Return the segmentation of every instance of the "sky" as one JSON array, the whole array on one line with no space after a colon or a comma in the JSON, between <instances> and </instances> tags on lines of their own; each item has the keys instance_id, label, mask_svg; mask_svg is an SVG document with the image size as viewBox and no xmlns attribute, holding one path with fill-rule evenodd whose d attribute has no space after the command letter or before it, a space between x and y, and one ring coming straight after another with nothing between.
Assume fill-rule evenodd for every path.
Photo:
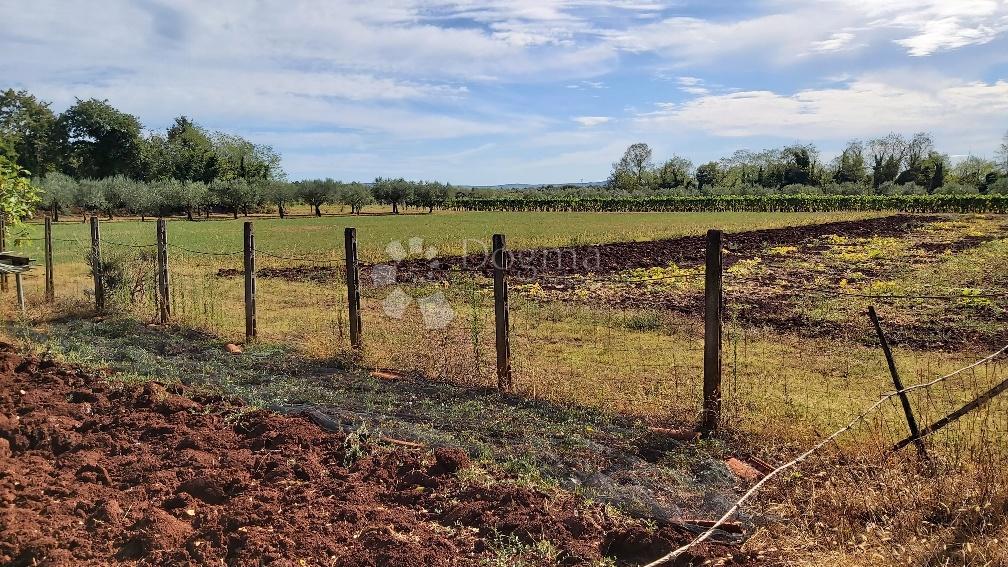
<instances>
[{"instance_id":1,"label":"sky","mask_svg":"<svg viewBox=\"0 0 1008 567\"><path fill-rule=\"evenodd\" d=\"M658 162L675 153L701 163L736 151L814 142L828 159L853 138L929 130L939 149L953 156L991 156L1008 128L1008 0L768 0L760 1L498 0L482 2L402 1L105 1L0 0L0 88L27 89L62 111L78 98L97 97L139 117L146 128L162 130L183 113L208 128L236 133L279 151L289 179L320 177L366 181L380 175L468 184L549 183L603 180L629 143L648 142Z\"/></svg>"}]
</instances>

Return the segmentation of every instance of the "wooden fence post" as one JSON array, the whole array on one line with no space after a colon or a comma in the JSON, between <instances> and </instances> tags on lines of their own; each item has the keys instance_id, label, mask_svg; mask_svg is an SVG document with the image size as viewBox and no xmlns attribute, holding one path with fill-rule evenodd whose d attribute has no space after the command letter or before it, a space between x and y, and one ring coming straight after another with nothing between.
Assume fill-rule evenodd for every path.
<instances>
[{"instance_id":1,"label":"wooden fence post","mask_svg":"<svg viewBox=\"0 0 1008 567\"><path fill-rule=\"evenodd\" d=\"M45 219L44 232L44 256L45 278L45 300L50 303L54 301L54 284L53 261L52 236L52 220L48 215Z\"/></svg>"},{"instance_id":2,"label":"wooden fence post","mask_svg":"<svg viewBox=\"0 0 1008 567\"><path fill-rule=\"evenodd\" d=\"M927 452L923 441L920 437L919 427L913 414L908 397L904 391L904 387L898 374L892 353L882 329L874 306L868 306L868 313L881 345L895 387L901 402L911 434L910 438L914 443L919 454L922 458L927 459Z\"/></svg>"},{"instance_id":3,"label":"wooden fence post","mask_svg":"<svg viewBox=\"0 0 1008 567\"><path fill-rule=\"evenodd\" d=\"M6 217L4 214L0 214L0 252L6 252ZM8 287L8 276L5 272L0 275L0 291L7 291Z\"/></svg>"},{"instance_id":4,"label":"wooden fence post","mask_svg":"<svg viewBox=\"0 0 1008 567\"><path fill-rule=\"evenodd\" d=\"M256 281L255 250L253 226L252 221L245 221L244 226L244 263L245 285L245 318L246 340L252 340L257 337L256 320Z\"/></svg>"},{"instance_id":5,"label":"wooden fence post","mask_svg":"<svg viewBox=\"0 0 1008 567\"><path fill-rule=\"evenodd\" d=\"M158 311L159 315L159 323L163 325L168 323L171 317L170 288L168 263L167 232L166 222L164 218L158 218L156 228L157 254Z\"/></svg>"},{"instance_id":6,"label":"wooden fence post","mask_svg":"<svg viewBox=\"0 0 1008 567\"><path fill-rule=\"evenodd\" d=\"M15 273L15 278L17 301L19 307L20 315L25 318L26 315L26 308L24 295L24 291L21 272Z\"/></svg>"},{"instance_id":7,"label":"wooden fence post","mask_svg":"<svg viewBox=\"0 0 1008 567\"><path fill-rule=\"evenodd\" d=\"M345 248L346 278L348 305L349 333L352 348L360 349L362 345L362 334L361 301L356 231L355 227L346 227L345 232Z\"/></svg>"},{"instance_id":8,"label":"wooden fence post","mask_svg":"<svg viewBox=\"0 0 1008 567\"><path fill-rule=\"evenodd\" d=\"M94 289L96 309L99 312L103 312L105 308L105 295L100 237L100 220L95 216L90 217L91 243L91 255L92 269L94 281Z\"/></svg>"},{"instance_id":9,"label":"wooden fence post","mask_svg":"<svg viewBox=\"0 0 1008 567\"><path fill-rule=\"evenodd\" d=\"M511 393L513 389L509 333L509 314L507 277L506 273L509 267L509 257L506 249L505 238L504 234L493 234L492 255L494 286L496 349L497 360L496 364L498 384L498 389L503 392Z\"/></svg>"},{"instance_id":10,"label":"wooden fence post","mask_svg":"<svg viewBox=\"0 0 1008 567\"><path fill-rule=\"evenodd\" d=\"M721 412L722 344L722 308L723 304L722 273L722 231L714 229L707 232L705 275L705 307L703 407L701 429L707 434L714 432L718 428Z\"/></svg>"}]
</instances>

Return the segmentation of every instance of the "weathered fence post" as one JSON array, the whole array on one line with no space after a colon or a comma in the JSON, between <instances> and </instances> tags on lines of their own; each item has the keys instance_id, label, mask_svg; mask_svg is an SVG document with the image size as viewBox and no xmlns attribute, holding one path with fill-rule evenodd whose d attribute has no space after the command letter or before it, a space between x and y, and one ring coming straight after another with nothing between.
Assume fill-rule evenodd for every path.
<instances>
[{"instance_id":1,"label":"weathered fence post","mask_svg":"<svg viewBox=\"0 0 1008 567\"><path fill-rule=\"evenodd\" d=\"M244 226L244 256L245 292L245 318L246 340L251 340L257 338L256 319L256 283L255 250L253 226L252 221L245 221Z\"/></svg>"},{"instance_id":2,"label":"weathered fence post","mask_svg":"<svg viewBox=\"0 0 1008 567\"><path fill-rule=\"evenodd\" d=\"M157 265L158 303L159 323L163 325L168 323L171 317L170 288L168 262L167 233L166 222L164 218L158 218L156 228L157 254Z\"/></svg>"},{"instance_id":3,"label":"weathered fence post","mask_svg":"<svg viewBox=\"0 0 1008 567\"><path fill-rule=\"evenodd\" d=\"M704 377L703 390L702 431L708 434L716 430L719 424L721 411L722 345L722 311L723 301L722 278L722 231L714 229L707 232L705 275Z\"/></svg>"},{"instance_id":4,"label":"weathered fence post","mask_svg":"<svg viewBox=\"0 0 1008 567\"><path fill-rule=\"evenodd\" d=\"M90 217L91 245L91 259L94 282L95 305L98 312L103 312L105 308L105 295L100 237L100 220L95 216Z\"/></svg>"},{"instance_id":5,"label":"weathered fence post","mask_svg":"<svg viewBox=\"0 0 1008 567\"><path fill-rule=\"evenodd\" d=\"M53 261L52 236L52 220L48 215L45 219L44 232L44 256L45 278L45 300L48 302L54 302L54 284Z\"/></svg>"},{"instance_id":6,"label":"weathered fence post","mask_svg":"<svg viewBox=\"0 0 1008 567\"><path fill-rule=\"evenodd\" d=\"M510 346L509 337L509 316L507 274L509 266L509 258L503 234L493 234L492 255L494 286L496 349L497 360L496 365L499 391L510 393L513 389Z\"/></svg>"},{"instance_id":7,"label":"weathered fence post","mask_svg":"<svg viewBox=\"0 0 1008 567\"><path fill-rule=\"evenodd\" d=\"M6 252L6 216L0 212L0 252ZM2 273L0 276L0 291L7 291L8 287L8 277L6 273Z\"/></svg>"},{"instance_id":8,"label":"weathered fence post","mask_svg":"<svg viewBox=\"0 0 1008 567\"><path fill-rule=\"evenodd\" d=\"M22 275L19 271L15 273L15 278L17 301L19 308L20 314L23 318L26 314L26 309L22 279Z\"/></svg>"},{"instance_id":9,"label":"weathered fence post","mask_svg":"<svg viewBox=\"0 0 1008 567\"><path fill-rule=\"evenodd\" d=\"M362 348L362 323L360 306L361 302L356 230L354 227L346 227L345 232L345 246L346 278L348 305L349 331L351 346L356 349Z\"/></svg>"},{"instance_id":10,"label":"weathered fence post","mask_svg":"<svg viewBox=\"0 0 1008 567\"><path fill-rule=\"evenodd\" d=\"M868 306L868 313L881 345L895 387L901 402L912 438L920 457L927 459L927 454L925 446L921 438L918 425L912 411L908 397L904 391L904 387L898 374L892 353L882 329L874 306Z\"/></svg>"}]
</instances>

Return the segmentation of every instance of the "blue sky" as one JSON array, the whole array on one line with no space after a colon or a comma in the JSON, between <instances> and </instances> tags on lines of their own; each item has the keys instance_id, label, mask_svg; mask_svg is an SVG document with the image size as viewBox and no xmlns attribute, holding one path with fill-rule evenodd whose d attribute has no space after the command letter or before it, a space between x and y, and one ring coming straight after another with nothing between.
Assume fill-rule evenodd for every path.
<instances>
[{"instance_id":1,"label":"blue sky","mask_svg":"<svg viewBox=\"0 0 1008 567\"><path fill-rule=\"evenodd\" d=\"M676 152L700 163L742 148L757 149L800 141L816 143L828 159L849 140L896 132L932 131L939 149L953 155L991 155L1008 127L1008 0L771 0L752 2L515 0L486 2L257 2L222 0L213 2L48 2L44 0L0 0L6 28L0 38L0 87L26 88L62 110L78 98L98 97L140 117L146 128L162 129L181 113L209 128L235 132L280 151L289 179L326 176L347 180L369 180L380 174L473 184L602 180L627 145L641 140L654 146L657 160Z\"/></svg>"}]
</instances>

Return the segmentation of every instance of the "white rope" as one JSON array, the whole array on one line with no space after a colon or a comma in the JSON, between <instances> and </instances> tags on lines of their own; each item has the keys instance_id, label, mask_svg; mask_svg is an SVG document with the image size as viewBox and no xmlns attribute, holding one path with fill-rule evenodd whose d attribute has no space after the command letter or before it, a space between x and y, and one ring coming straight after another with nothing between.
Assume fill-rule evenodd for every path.
<instances>
[{"instance_id":1,"label":"white rope","mask_svg":"<svg viewBox=\"0 0 1008 567\"><path fill-rule=\"evenodd\" d=\"M953 372L930 381L887 393L871 406L856 417L849 423L824 439L810 449L789 462L778 467L766 475L751 488L719 519L705 532L690 542L660 558L642 567L656 567L680 556L694 546L706 540L738 510L744 502L750 498L768 481L783 471L799 464L811 455L856 425L869 414L891 398L900 394L929 387L989 361L1008 351L1008 344L986 357Z\"/></svg>"}]
</instances>

